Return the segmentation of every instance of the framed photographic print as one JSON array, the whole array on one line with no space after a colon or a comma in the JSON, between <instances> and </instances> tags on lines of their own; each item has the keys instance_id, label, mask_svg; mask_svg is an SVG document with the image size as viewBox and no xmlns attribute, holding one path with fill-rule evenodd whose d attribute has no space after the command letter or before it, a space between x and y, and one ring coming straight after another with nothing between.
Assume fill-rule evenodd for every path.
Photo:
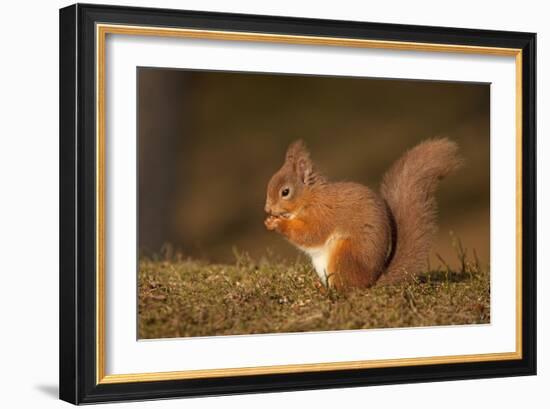
<instances>
[{"instance_id":1,"label":"framed photographic print","mask_svg":"<svg viewBox=\"0 0 550 409\"><path fill-rule=\"evenodd\" d=\"M76 404L97 402L357 386L536 374L535 34L526 33L75 4L60 11L60 398Z\"/></svg>"}]
</instances>

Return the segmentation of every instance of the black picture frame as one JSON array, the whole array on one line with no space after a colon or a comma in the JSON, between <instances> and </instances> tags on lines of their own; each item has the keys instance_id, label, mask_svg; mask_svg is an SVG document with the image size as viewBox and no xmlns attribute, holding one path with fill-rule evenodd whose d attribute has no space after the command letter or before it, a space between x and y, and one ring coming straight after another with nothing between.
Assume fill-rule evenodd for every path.
<instances>
[{"instance_id":1,"label":"black picture frame","mask_svg":"<svg viewBox=\"0 0 550 409\"><path fill-rule=\"evenodd\" d=\"M78 4L60 9L60 364L60 398L74 404L115 401L298 390L526 375L536 375L536 160L535 153L536 107L535 83L536 75L536 34L531 33L432 27L235 14ZM292 373L106 384L97 383L96 328L96 154L95 83L96 23L105 23L294 35L510 48L521 49L522 61L522 183L522 350L521 359L494 361Z\"/></svg>"}]
</instances>

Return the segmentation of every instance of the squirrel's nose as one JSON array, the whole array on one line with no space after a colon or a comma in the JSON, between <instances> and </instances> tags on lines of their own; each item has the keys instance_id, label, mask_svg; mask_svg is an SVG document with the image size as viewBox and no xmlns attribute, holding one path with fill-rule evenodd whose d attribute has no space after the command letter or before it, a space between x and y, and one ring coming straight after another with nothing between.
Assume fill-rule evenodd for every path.
<instances>
[{"instance_id":1,"label":"squirrel's nose","mask_svg":"<svg viewBox=\"0 0 550 409\"><path fill-rule=\"evenodd\" d=\"M269 214L271 213L271 208L269 204L266 204L264 208L265 212Z\"/></svg>"}]
</instances>

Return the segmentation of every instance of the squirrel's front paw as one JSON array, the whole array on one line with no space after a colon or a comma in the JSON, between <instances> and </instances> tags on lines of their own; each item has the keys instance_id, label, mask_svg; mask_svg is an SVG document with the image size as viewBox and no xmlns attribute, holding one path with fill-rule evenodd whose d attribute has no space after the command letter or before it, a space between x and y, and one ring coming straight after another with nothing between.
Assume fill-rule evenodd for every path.
<instances>
[{"instance_id":1,"label":"squirrel's front paw","mask_svg":"<svg viewBox=\"0 0 550 409\"><path fill-rule=\"evenodd\" d=\"M278 226L280 222L280 219L274 216L269 216L265 219L264 223L267 229L270 230L275 230Z\"/></svg>"}]
</instances>

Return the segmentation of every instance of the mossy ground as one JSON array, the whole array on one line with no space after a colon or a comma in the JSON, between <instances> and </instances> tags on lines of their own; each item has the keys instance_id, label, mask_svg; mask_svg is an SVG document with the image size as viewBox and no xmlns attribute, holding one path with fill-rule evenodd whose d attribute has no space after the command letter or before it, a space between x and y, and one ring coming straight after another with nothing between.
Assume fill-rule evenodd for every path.
<instances>
[{"instance_id":1,"label":"mossy ground","mask_svg":"<svg viewBox=\"0 0 550 409\"><path fill-rule=\"evenodd\" d=\"M488 268L482 268L477 261L468 261L460 246L458 255L461 267L454 272L441 260L442 266L421 275L412 282L391 286L352 290L344 293L324 289L308 261L303 258L291 263L272 259L264 259L256 262L245 255L236 255L235 263L228 265L210 263L178 257L167 260L141 259L139 266L138 292L139 314L138 324L139 338L157 338L339 330L490 323L490 281Z\"/></svg>"}]
</instances>

